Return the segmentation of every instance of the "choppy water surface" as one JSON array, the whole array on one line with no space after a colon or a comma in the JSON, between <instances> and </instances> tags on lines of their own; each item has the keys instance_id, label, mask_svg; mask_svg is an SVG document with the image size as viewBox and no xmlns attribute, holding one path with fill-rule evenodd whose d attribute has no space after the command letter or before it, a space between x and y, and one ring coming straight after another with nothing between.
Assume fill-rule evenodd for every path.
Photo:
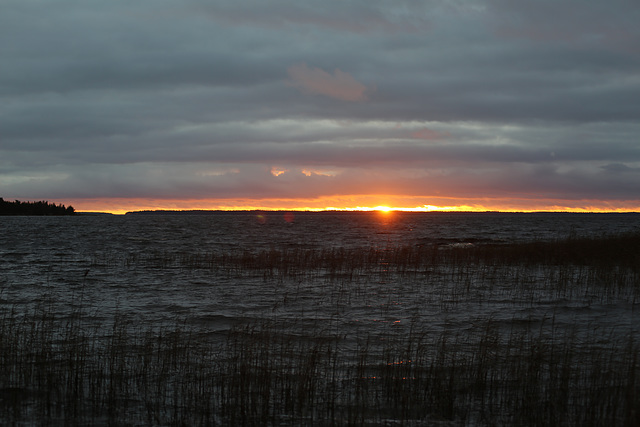
<instances>
[{"instance_id":1,"label":"choppy water surface","mask_svg":"<svg viewBox=\"0 0 640 427\"><path fill-rule=\"evenodd\" d=\"M324 321L361 333L381 324L397 326L416 319L438 325L459 323L463 327L475 318L491 316L509 321L515 317L543 319L561 314L590 323L600 321L613 325L631 325L631 312L624 309L610 312L599 297L584 295L576 300L570 295L553 295L534 288L526 298L521 294L510 297L510 278L514 273L507 268L465 272L475 289L464 298L456 297L454 272L434 271L430 274L408 277L380 274L329 280L319 274L294 279L247 272L223 273L216 269L194 268L174 261L193 255L251 252L275 249L363 248L434 244L438 245L495 243L564 237L570 235L597 235L640 230L640 214L529 214L303 213L285 216L279 213L233 213L212 215L31 217L6 217L0 219L0 302L6 306L27 306L44 299L55 302L62 311L80 303L97 318L107 318L116 311L134 316L142 322L154 322L187 316L212 331L223 331L239 320L270 318ZM540 275L541 280L554 280L548 272L528 272L528 277ZM621 304L612 298L604 303Z\"/></svg>"},{"instance_id":2,"label":"choppy water surface","mask_svg":"<svg viewBox=\"0 0 640 427\"><path fill-rule=\"evenodd\" d=\"M245 418L257 401L277 426L330 416L336 424L353 424L354 407L362 423L381 424L386 410L393 424L414 416L420 425L432 415L460 421L459 425L510 425L531 401L541 400L541 406L531 407L524 419L548 420L537 415L548 398L564 404L563 419L583 422L583 407L606 386L608 399L592 416L604 418L621 393L634 387L637 344L640 335L638 268L612 264L531 263L479 262L463 256L468 247L640 231L640 214L513 214L307 213L295 214L222 213L209 215L150 215L49 217L0 217L0 318L5 336L14 343L16 353L6 352L7 383L0 386L0 410L13 406L14 421L35 411L60 421L112 424L146 422L180 424L167 409L179 404L183 422L232 424L235 415L246 424L262 424L263 418ZM100 365L102 358L126 356L110 339L123 317L133 332L129 345L144 336L140 332L186 323L228 368L208 363L199 380L219 378L201 390L179 371L172 383L204 395L203 405L193 405L161 375L149 377L159 392L152 396L146 384L136 388L137 370L147 366L132 364L130 374L119 383L111 377L111 365ZM80 375L88 383L109 375L109 384L128 388L131 400L122 406L128 412L99 412L119 402L99 391L106 383L81 392L94 399L94 407L80 414L68 411L78 405L73 393L57 397L58 386L45 381L53 372L67 379L74 363L59 363L56 336L42 333L39 345L49 345L50 366L38 359L33 368L45 369L34 387L19 361L34 354L31 345L19 337L54 316L62 332L72 325L110 348L94 355L95 368ZM317 412L295 409L280 397L309 384L292 381L308 363L290 350L316 351L321 342L330 343L312 369L318 394L298 396ZM460 373L457 392L450 396L439 382L440 373ZM609 416L614 424L633 414L634 400ZM266 327L267 342L252 332L239 342L244 325ZM414 412L398 412L396 398L401 390L417 397L402 406ZM403 258L418 254L428 261L405 265ZM618 376L600 379L600 364ZM458 409L432 401L451 397ZM533 388L528 381L552 381ZM373 262L359 264L350 260L366 260L371 253ZM484 409L488 404L494 409L489 419ZM12 327L22 328L16 337L10 333ZM5 398L18 392L26 399ZM184 368L193 373L186 356ZM163 352L156 352L161 368ZM577 393L561 399L569 389ZM432 403L425 411L423 398ZM562 361L563 375L555 368ZM57 414L51 411L57 399Z\"/></svg>"}]
</instances>

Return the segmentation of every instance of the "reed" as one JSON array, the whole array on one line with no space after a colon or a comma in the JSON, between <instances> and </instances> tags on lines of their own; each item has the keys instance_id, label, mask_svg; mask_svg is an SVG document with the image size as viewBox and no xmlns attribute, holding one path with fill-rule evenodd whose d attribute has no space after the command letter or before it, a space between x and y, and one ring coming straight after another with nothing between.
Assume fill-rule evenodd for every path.
<instances>
[{"instance_id":1,"label":"reed","mask_svg":"<svg viewBox=\"0 0 640 427\"><path fill-rule=\"evenodd\" d=\"M172 270L185 275L197 270L218 277L257 277L274 289L270 308L245 321L239 321L220 336L187 315L171 321L145 324L121 307L107 317L83 297L82 286L70 301L57 301L44 295L34 305L0 304L0 421L5 424L87 425L367 425L391 423L409 425L448 423L452 425L570 425L640 425L640 342L634 322L640 293L637 236L620 236L583 240L573 236L565 240L482 247L448 247L428 246L345 249L274 249L267 251L213 254L201 253L113 254L95 257L91 268L122 268L145 272ZM600 310L614 304L626 304L629 321L615 324L584 323L583 311L596 304ZM305 298L330 309L330 317L295 311ZM347 314L355 307L366 307L376 320L354 323ZM465 313L470 303L477 307L499 301L503 311ZM568 306L577 308L575 318L556 316ZM398 305L411 304L397 321Z\"/></svg>"},{"instance_id":2,"label":"reed","mask_svg":"<svg viewBox=\"0 0 640 427\"><path fill-rule=\"evenodd\" d=\"M165 251L161 252L117 254L113 253L93 255L91 266L111 266L119 264L129 267L160 269L206 269L237 274L253 274L260 271L267 277L296 277L321 274L333 277L348 277L373 273L416 274L440 266L461 268L473 264L508 266L528 265L569 266L586 266L607 270L614 268L627 269L640 275L640 233L629 233L618 235L595 237L581 237L573 236L553 241L536 241L506 244L466 245L424 245L354 248L272 248L268 250L225 252L205 252L185 253Z\"/></svg>"},{"instance_id":3,"label":"reed","mask_svg":"<svg viewBox=\"0 0 640 427\"><path fill-rule=\"evenodd\" d=\"M219 423L241 425L301 424L319 420L340 425L393 421L406 423L440 419L465 424L492 425L636 425L639 400L638 361L639 344L631 338L602 345L600 336L581 338L556 334L560 332L541 328L503 332L490 318L478 323L476 329L464 334L450 326L444 331L434 334L416 324L410 331L390 335L384 342L366 341L349 351L346 337L331 336L322 330L305 328L302 338L298 328L266 322L240 326L229 332L226 342L214 343L198 339L195 332L177 328L134 332L125 330L120 318L115 320L110 335L84 334L78 329L69 330L64 338L53 339L59 328L41 328L42 312L35 318L20 321L4 315L12 330L2 330L2 420L18 424L43 419L55 424L120 423L213 425ZM44 320L51 327L58 321L48 312Z\"/></svg>"}]
</instances>

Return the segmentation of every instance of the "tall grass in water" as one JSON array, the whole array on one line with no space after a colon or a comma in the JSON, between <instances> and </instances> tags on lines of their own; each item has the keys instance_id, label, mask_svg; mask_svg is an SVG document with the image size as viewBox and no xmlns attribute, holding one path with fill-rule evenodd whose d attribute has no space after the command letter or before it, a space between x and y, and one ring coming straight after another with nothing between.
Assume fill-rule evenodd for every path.
<instances>
[{"instance_id":1,"label":"tall grass in water","mask_svg":"<svg viewBox=\"0 0 640 427\"><path fill-rule=\"evenodd\" d=\"M557 266L582 265L604 268L620 267L640 271L640 232L599 237L584 237L572 236L554 241L535 241L507 244L493 244L481 245L461 244L439 245L435 243L422 245L356 248L275 248L257 251L176 253L168 252L113 254L103 254L94 258L94 263L99 265L122 264L129 266L137 265L155 268L209 269L240 274L251 274L256 271L283 276L293 276L310 274L321 271L325 274L343 276L385 270L395 273L416 273L437 265L458 266L476 263L499 265L553 265Z\"/></svg>"},{"instance_id":2,"label":"tall grass in water","mask_svg":"<svg viewBox=\"0 0 640 427\"><path fill-rule=\"evenodd\" d=\"M540 330L502 331L487 318L468 334L452 328L435 334L418 328L397 333L381 343L363 342L353 349L343 348L339 337L325 335L327 331L305 328L303 337L295 326L260 323L235 328L224 343L212 343L180 328L130 332L116 320L109 335L82 333L80 324L56 338L59 325L50 313L40 313L26 321L4 316L2 335L2 421L9 423L44 421L57 425L88 424L211 425L275 425L320 422L351 425L390 421L405 423L449 420L459 424L492 425L637 425L640 382L638 378L638 343L630 339L602 344L600 335L581 341L569 335L559 338Z\"/></svg>"},{"instance_id":3,"label":"tall grass in water","mask_svg":"<svg viewBox=\"0 0 640 427\"><path fill-rule=\"evenodd\" d=\"M417 312L411 321L365 332L318 319L268 317L235 325L221 339L184 320L171 324L139 326L123 311L106 322L93 317L88 307L76 304L71 312L58 308L60 302L44 299L38 306L22 311L6 304L0 313L0 420L3 424L106 425L362 425L372 424L535 425L640 425L640 345L632 327L624 334L614 326L589 328L584 325L557 321L552 312L541 318L496 319L492 313L469 315L464 324L451 319L434 326ZM602 302L626 300L634 317L640 289L637 239L616 238L546 242L498 247L420 247L315 250L275 250L252 254L160 254L127 256L129 265L156 268L211 269L218 274L259 275L267 281L295 279L307 276L344 285L333 296L342 302L358 296L370 279L404 282L417 297L428 291L444 310L493 293L506 298L505 305L533 304L538 295L559 295L564 303L587 295Z\"/></svg>"}]
</instances>

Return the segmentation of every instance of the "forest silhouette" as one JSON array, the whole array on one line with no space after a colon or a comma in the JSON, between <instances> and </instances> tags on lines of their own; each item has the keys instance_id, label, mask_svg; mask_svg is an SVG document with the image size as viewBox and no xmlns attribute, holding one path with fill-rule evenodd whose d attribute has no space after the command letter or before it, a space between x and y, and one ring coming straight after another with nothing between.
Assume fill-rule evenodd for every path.
<instances>
[{"instance_id":1,"label":"forest silhouette","mask_svg":"<svg viewBox=\"0 0 640 427\"><path fill-rule=\"evenodd\" d=\"M71 206L66 207L62 204L58 205L54 203L49 203L48 201L24 202L16 200L14 202L6 201L0 196L0 215L22 215L45 216L50 216L75 215L75 209Z\"/></svg>"}]
</instances>

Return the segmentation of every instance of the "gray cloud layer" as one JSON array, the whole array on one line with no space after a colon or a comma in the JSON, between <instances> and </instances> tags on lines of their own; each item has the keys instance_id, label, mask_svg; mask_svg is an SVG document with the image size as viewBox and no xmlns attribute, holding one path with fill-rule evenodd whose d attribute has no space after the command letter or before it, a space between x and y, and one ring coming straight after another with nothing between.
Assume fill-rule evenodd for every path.
<instances>
[{"instance_id":1,"label":"gray cloud layer","mask_svg":"<svg viewBox=\"0 0 640 427\"><path fill-rule=\"evenodd\" d=\"M73 1L4 0L0 18L0 197L25 199L140 198L309 198L343 194L400 193L429 200L429 196L502 198L599 199L612 204L640 200L640 42L640 4L636 1L583 2L578 0L521 2L503 0L471 1L245 1L153 0L95 2Z\"/></svg>"}]
</instances>

